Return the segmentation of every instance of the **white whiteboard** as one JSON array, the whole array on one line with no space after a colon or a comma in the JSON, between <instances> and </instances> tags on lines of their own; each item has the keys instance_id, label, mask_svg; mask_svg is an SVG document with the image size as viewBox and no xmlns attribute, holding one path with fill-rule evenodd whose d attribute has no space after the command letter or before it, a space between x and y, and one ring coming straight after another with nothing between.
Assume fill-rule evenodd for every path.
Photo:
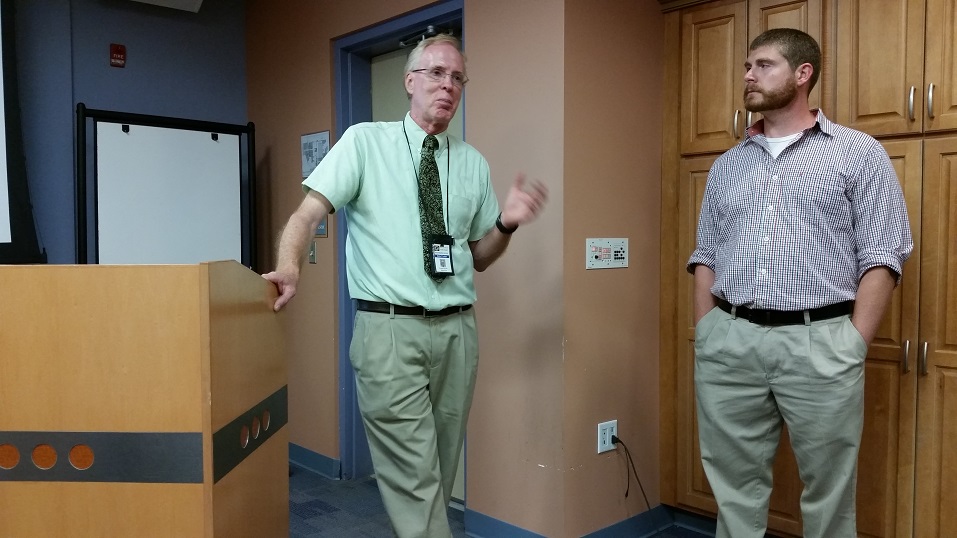
<instances>
[{"instance_id":1,"label":"white whiteboard","mask_svg":"<svg viewBox=\"0 0 957 538\"><path fill-rule=\"evenodd\" d=\"M193 264L206 261L231 260L242 262L242 231L239 135L218 134L218 141L206 132L128 124L128 134L120 123L96 122L96 208L98 264Z\"/></svg>"}]
</instances>

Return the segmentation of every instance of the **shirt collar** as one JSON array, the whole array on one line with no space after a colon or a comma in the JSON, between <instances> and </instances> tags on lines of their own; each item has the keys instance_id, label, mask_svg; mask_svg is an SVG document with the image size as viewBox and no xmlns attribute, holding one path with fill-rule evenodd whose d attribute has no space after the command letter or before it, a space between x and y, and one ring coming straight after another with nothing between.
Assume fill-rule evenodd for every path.
<instances>
[{"instance_id":1,"label":"shirt collar","mask_svg":"<svg viewBox=\"0 0 957 538\"><path fill-rule=\"evenodd\" d=\"M834 136L836 125L827 118L820 109L812 110L816 115L816 120L815 125L804 131L806 132L812 130L816 127L819 130L829 136ZM747 138L746 142L758 135L764 135L764 119L762 118L746 130Z\"/></svg>"},{"instance_id":2,"label":"shirt collar","mask_svg":"<svg viewBox=\"0 0 957 538\"><path fill-rule=\"evenodd\" d=\"M424 140L427 134L411 117L411 113L407 113L404 122L405 130L409 140L410 148L416 151L421 151ZM435 154L441 153L448 144L448 136L446 130L433 136L437 138L439 145Z\"/></svg>"}]
</instances>

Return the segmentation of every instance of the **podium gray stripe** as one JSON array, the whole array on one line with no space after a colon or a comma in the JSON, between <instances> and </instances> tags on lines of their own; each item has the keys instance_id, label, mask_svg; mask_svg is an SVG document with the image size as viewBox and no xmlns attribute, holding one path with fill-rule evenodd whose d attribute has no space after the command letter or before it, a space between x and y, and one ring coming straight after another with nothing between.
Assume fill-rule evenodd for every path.
<instances>
[{"instance_id":1,"label":"podium gray stripe","mask_svg":"<svg viewBox=\"0 0 957 538\"><path fill-rule=\"evenodd\" d=\"M8 431L0 431L0 447L11 444L19 453L19 462L10 469L0 468L0 481L112 482L137 483L203 483L203 452L201 432L167 433ZM56 451L56 463L49 469L39 469L32 460L33 449L39 445L48 445ZM92 465L83 471L74 467L69 458L71 449L78 445L86 445L93 453Z\"/></svg>"},{"instance_id":2,"label":"podium gray stripe","mask_svg":"<svg viewBox=\"0 0 957 538\"><path fill-rule=\"evenodd\" d=\"M255 405L213 434L213 483L217 482L226 475L286 424L288 419L288 386L284 386L274 393ZM262 422L262 418L267 410L269 414L269 428L261 428L258 437L254 437L252 433L254 419L258 419ZM241 443L241 437L244 426L250 430L247 443L244 448Z\"/></svg>"}]
</instances>

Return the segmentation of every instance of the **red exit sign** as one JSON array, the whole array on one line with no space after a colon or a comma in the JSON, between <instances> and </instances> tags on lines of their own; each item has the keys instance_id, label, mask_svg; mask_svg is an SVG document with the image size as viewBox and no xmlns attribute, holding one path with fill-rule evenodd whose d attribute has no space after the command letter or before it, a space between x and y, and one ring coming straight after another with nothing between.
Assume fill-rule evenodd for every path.
<instances>
[{"instance_id":1,"label":"red exit sign","mask_svg":"<svg viewBox=\"0 0 957 538\"><path fill-rule=\"evenodd\" d=\"M110 45L110 65L113 67L117 67L124 68L126 63L126 49L125 45L112 43Z\"/></svg>"}]
</instances>

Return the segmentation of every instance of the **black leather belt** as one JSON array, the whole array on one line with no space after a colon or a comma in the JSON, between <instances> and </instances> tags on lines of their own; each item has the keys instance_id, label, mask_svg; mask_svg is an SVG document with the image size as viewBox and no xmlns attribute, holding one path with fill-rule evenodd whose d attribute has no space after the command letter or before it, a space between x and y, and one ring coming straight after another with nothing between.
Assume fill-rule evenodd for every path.
<instances>
[{"instance_id":1,"label":"black leather belt","mask_svg":"<svg viewBox=\"0 0 957 538\"><path fill-rule=\"evenodd\" d=\"M792 325L805 323L805 312L808 313L810 321L817 321L850 314L853 312L854 301L847 301L809 310L788 311L755 309L739 306L735 310L733 315L753 323L763 325ZM730 314L732 313L733 305L722 299L717 299L719 308Z\"/></svg>"},{"instance_id":2,"label":"black leather belt","mask_svg":"<svg viewBox=\"0 0 957 538\"><path fill-rule=\"evenodd\" d=\"M472 305L452 306L439 310L428 310L420 306L406 306L396 305L386 302L376 302L357 299L357 309L363 311L388 314L393 313L401 315L411 315L427 317L438 317L466 311L472 308Z\"/></svg>"}]
</instances>

